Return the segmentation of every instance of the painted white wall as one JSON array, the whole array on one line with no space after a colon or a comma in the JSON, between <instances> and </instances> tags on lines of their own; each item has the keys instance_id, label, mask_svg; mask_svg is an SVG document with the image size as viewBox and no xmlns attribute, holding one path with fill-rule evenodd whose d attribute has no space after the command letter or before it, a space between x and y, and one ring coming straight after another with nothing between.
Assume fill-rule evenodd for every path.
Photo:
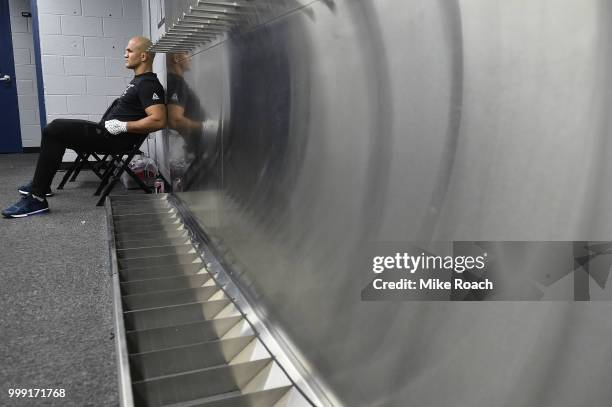
<instances>
[{"instance_id":1,"label":"painted white wall","mask_svg":"<svg viewBox=\"0 0 612 407\"><path fill-rule=\"evenodd\" d=\"M9 0L9 4L15 71L16 78L22 143L23 147L38 147L40 143L40 123L35 63L33 44L32 19L21 15L22 12L30 12L30 0Z\"/></svg>"},{"instance_id":2,"label":"painted white wall","mask_svg":"<svg viewBox=\"0 0 612 407\"><path fill-rule=\"evenodd\" d=\"M107 0L103 1L91 0L38 0L39 24L43 80L47 122L60 118L75 118L95 121L99 120L109 104L120 95L133 76L132 70L125 69L123 58L125 46L132 36L142 34L142 12L140 0Z\"/></svg>"},{"instance_id":3,"label":"painted white wall","mask_svg":"<svg viewBox=\"0 0 612 407\"><path fill-rule=\"evenodd\" d=\"M159 19L156 3L151 0L107 0L103 1L87 0L38 0L38 12L45 105L47 122L60 118L74 118L98 121L108 105L120 94L133 76L132 71L124 68L123 51L127 42L133 35L142 34L156 41L165 30L165 26L157 27ZM152 157L163 158L163 130L151 135L143 150ZM154 70L165 87L166 80L166 63L164 54L157 54L154 64ZM36 136L29 146L40 146L40 126L33 132ZM36 84L34 80L34 91L31 105L38 111ZM68 152L63 161L72 161L75 154ZM9 0L16 3L30 5L28 0ZM34 59L32 50L31 62L33 71ZM165 175L168 169L161 168Z\"/></svg>"}]
</instances>

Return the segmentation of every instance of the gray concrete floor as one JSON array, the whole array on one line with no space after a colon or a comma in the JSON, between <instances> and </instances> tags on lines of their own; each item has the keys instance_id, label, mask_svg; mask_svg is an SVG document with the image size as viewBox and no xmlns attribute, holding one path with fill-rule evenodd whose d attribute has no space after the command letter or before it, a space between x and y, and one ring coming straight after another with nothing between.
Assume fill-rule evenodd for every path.
<instances>
[{"instance_id":1,"label":"gray concrete floor","mask_svg":"<svg viewBox=\"0 0 612 407\"><path fill-rule=\"evenodd\" d=\"M96 199L92 195L97 184L95 175L85 171L75 183L69 183L65 189L48 199L51 213L19 219L0 219L0 406L58 405L65 406L109 406L118 404L115 352L112 330L112 303L108 259L107 230L104 207L95 207ZM0 155L0 207L5 208L19 199L16 188L31 179L37 158L36 154ZM50 388L65 389L66 397L62 399L8 399L8 388ZM60 171L53 182L53 190L64 174ZM121 194L123 186L117 185L116 190Z\"/></svg>"}]
</instances>

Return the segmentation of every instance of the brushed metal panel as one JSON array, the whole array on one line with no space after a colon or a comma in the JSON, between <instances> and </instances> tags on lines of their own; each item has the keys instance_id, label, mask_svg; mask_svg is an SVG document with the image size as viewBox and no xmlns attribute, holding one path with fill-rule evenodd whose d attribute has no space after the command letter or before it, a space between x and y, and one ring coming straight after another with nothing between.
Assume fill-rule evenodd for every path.
<instances>
[{"instance_id":1,"label":"brushed metal panel","mask_svg":"<svg viewBox=\"0 0 612 407\"><path fill-rule=\"evenodd\" d=\"M220 397L215 400L187 405L184 407L261 407L276 406L276 404L291 388L290 386L249 393L237 394L227 397Z\"/></svg>"},{"instance_id":2,"label":"brushed metal panel","mask_svg":"<svg viewBox=\"0 0 612 407\"><path fill-rule=\"evenodd\" d=\"M134 270L124 270L119 273L123 282L169 277L185 276L192 275L207 275L206 271L202 263L193 263L189 264L184 264L172 266L162 266L150 267Z\"/></svg>"},{"instance_id":3,"label":"brushed metal panel","mask_svg":"<svg viewBox=\"0 0 612 407\"><path fill-rule=\"evenodd\" d=\"M612 218L607 217L612 198L608 185L610 140L612 4L604 0L511 2L496 0L320 1L288 14L252 32L242 33L191 57L191 69L183 75L209 119L221 124L215 137L194 139L175 131L169 138L169 166L187 191L177 194L192 210L257 303L265 308L270 321L284 330L308 362L346 405L566 406L607 403L612 394L607 382L612 366L601 362L611 356L609 304L511 303L479 304L415 303L363 303L359 300L360 282L353 259L371 241L514 240L607 240L612 232ZM574 378L589 376L589 384Z\"/></svg>"},{"instance_id":4,"label":"brushed metal panel","mask_svg":"<svg viewBox=\"0 0 612 407\"><path fill-rule=\"evenodd\" d=\"M123 312L126 326L126 330L144 330L164 327L173 325L189 323L212 319L224 308L231 303L229 300L216 300L199 303L175 306L144 310L130 311Z\"/></svg>"},{"instance_id":5,"label":"brushed metal panel","mask_svg":"<svg viewBox=\"0 0 612 407\"><path fill-rule=\"evenodd\" d=\"M141 248L158 247L180 245L185 244L189 242L189 238L185 235L184 231L182 231L185 236L181 237L166 238L156 237L150 234L148 238L144 238L133 240L127 240L117 243L118 250L136 249Z\"/></svg>"},{"instance_id":6,"label":"brushed metal panel","mask_svg":"<svg viewBox=\"0 0 612 407\"><path fill-rule=\"evenodd\" d=\"M122 297L126 311L133 311L151 308L164 307L192 303L203 302L208 300L220 289L216 286L208 286L196 288L164 291L147 294L139 294L127 295Z\"/></svg>"},{"instance_id":7,"label":"brushed metal panel","mask_svg":"<svg viewBox=\"0 0 612 407\"><path fill-rule=\"evenodd\" d=\"M176 255L189 253L190 251L194 251L193 247L187 243L186 244L176 245L158 246L142 248L125 249L121 249L117 251L118 257L122 259L131 259L145 257L149 256L170 255Z\"/></svg>"},{"instance_id":8,"label":"brushed metal panel","mask_svg":"<svg viewBox=\"0 0 612 407\"><path fill-rule=\"evenodd\" d=\"M238 390L270 363L272 359L263 359L256 361L207 369L195 372L142 381L133 383L135 405L156 406L208 397L217 394L226 393Z\"/></svg>"},{"instance_id":9,"label":"brushed metal panel","mask_svg":"<svg viewBox=\"0 0 612 407\"><path fill-rule=\"evenodd\" d=\"M188 253L184 254L177 254L161 255L153 257L152 256L141 258L122 258L118 259L119 266L120 270L134 269L164 265L186 264L200 262L198 255L194 253Z\"/></svg>"},{"instance_id":10,"label":"brushed metal panel","mask_svg":"<svg viewBox=\"0 0 612 407\"><path fill-rule=\"evenodd\" d=\"M178 230L174 231L165 231L162 233L136 232L127 233L123 233L120 235L115 235L118 242L118 247L123 247L123 245L127 244L131 245L136 244L150 244L156 242L165 242L169 240L181 237L185 237L185 230Z\"/></svg>"},{"instance_id":11,"label":"brushed metal panel","mask_svg":"<svg viewBox=\"0 0 612 407\"><path fill-rule=\"evenodd\" d=\"M130 355L131 376L133 381L139 381L172 374L202 369L226 364L249 344L255 337L251 335L223 340L205 342L186 346L177 347L159 351Z\"/></svg>"},{"instance_id":12,"label":"brushed metal panel","mask_svg":"<svg viewBox=\"0 0 612 407\"><path fill-rule=\"evenodd\" d=\"M174 326L147 330L129 332L126 334L128 346L130 354L148 352L161 350L179 346L184 346L205 341L217 340L226 333L243 318L240 316L231 317Z\"/></svg>"},{"instance_id":13,"label":"brushed metal panel","mask_svg":"<svg viewBox=\"0 0 612 407\"><path fill-rule=\"evenodd\" d=\"M193 288L202 287L211 277L207 274L200 274L196 275L186 275L177 277L155 278L151 278L140 280L124 282L120 283L121 289L123 295L141 294L179 289Z\"/></svg>"}]
</instances>

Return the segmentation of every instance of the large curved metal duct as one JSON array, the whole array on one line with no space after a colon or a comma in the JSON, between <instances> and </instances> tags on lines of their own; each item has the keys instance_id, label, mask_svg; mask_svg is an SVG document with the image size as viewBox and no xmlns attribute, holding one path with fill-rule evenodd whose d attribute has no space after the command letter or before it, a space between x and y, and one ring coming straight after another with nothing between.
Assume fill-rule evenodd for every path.
<instances>
[{"instance_id":1,"label":"large curved metal duct","mask_svg":"<svg viewBox=\"0 0 612 407\"><path fill-rule=\"evenodd\" d=\"M611 195L607 177L612 171L605 156L610 149L612 3L605 0L541 0L537 1L457 0L342 0L298 1L269 2L269 21L195 50L185 81L198 99L206 119L220 123L216 137L171 130L167 164L186 191L177 193L224 252L226 261L269 318L301 353L305 366L324 381L340 401L348 406L553 406L606 405L612 397L608 376L612 373L611 306L607 303L516 302L464 303L361 302L360 293L364 283L355 260L371 241L517 240L607 240L612 232ZM171 2L167 15L179 15L183 3Z\"/></svg>"}]
</instances>

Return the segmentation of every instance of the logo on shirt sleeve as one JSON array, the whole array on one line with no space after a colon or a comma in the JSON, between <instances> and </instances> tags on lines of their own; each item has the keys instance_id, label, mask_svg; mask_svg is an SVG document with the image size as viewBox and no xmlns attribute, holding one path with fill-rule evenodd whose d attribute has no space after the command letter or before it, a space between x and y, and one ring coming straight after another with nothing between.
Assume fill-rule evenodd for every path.
<instances>
[{"instance_id":1,"label":"logo on shirt sleeve","mask_svg":"<svg viewBox=\"0 0 612 407\"><path fill-rule=\"evenodd\" d=\"M153 93L152 100L159 100L159 96L155 93Z\"/></svg>"}]
</instances>

